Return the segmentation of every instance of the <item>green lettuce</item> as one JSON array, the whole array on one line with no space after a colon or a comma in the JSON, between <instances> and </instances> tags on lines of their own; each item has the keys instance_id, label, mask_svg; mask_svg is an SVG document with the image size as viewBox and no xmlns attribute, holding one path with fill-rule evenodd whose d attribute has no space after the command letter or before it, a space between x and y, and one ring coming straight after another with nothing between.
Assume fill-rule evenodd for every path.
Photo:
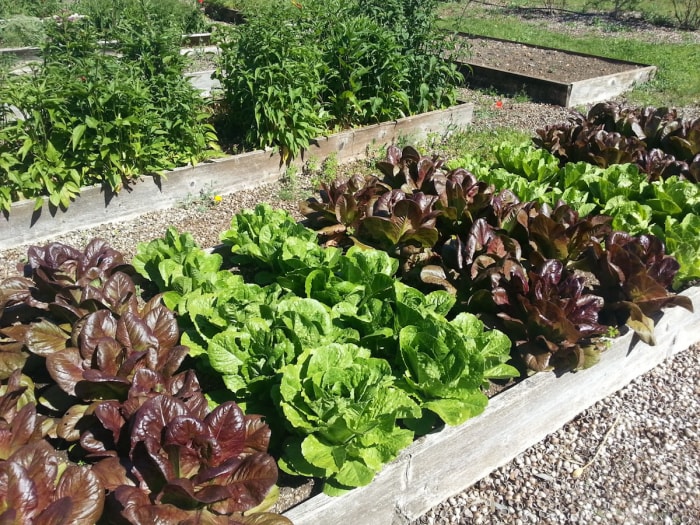
<instances>
[{"instance_id":1,"label":"green lettuce","mask_svg":"<svg viewBox=\"0 0 700 525\"><path fill-rule=\"evenodd\" d=\"M449 425L458 425L482 412L486 408L487 398L480 389L487 373L494 377L513 377L518 371L503 363L509 358L511 342L503 333L496 331L484 331L484 324L471 314L461 313L450 323L442 317L429 316L422 322L402 328L399 335L400 352L405 368L401 384L405 390L420 400L421 407L435 413Z\"/></svg>"},{"instance_id":2,"label":"green lettuce","mask_svg":"<svg viewBox=\"0 0 700 525\"><path fill-rule=\"evenodd\" d=\"M419 416L420 410L410 396L395 386L389 363L384 360L371 357L370 350L351 344L333 344L306 349L295 363L282 368L278 395L281 408L294 433L285 444L285 454L279 464L287 473L325 478L324 493L338 495L354 487L368 484L384 465L395 458L399 452L413 441L413 432L396 424L403 418Z\"/></svg>"},{"instance_id":3,"label":"green lettuce","mask_svg":"<svg viewBox=\"0 0 700 525\"><path fill-rule=\"evenodd\" d=\"M680 268L674 279L673 286L677 289L685 282L696 280L700 278L700 216L693 214L688 214L681 221L667 216L664 227L665 240L667 251L675 257L680 265Z\"/></svg>"}]
</instances>

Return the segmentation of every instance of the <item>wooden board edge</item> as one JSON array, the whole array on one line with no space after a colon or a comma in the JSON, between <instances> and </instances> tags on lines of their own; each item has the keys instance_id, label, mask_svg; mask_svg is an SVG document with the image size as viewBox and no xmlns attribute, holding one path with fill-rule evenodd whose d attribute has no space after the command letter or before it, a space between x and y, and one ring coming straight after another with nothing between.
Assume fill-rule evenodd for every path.
<instances>
[{"instance_id":1,"label":"wooden board edge","mask_svg":"<svg viewBox=\"0 0 700 525\"><path fill-rule=\"evenodd\" d=\"M24 201L13 204L9 214L0 218L0 250L12 248L27 243L38 242L61 233L129 219L146 213L171 207L193 195L207 189L220 194L232 193L276 181L286 168L274 150L258 150L190 166L177 168L156 179L148 177L117 195L101 185L84 188L80 196L64 211L50 207L46 197L40 210L34 211L34 201ZM314 144L326 144L325 151L313 146L294 162L300 166L308 155L315 155L319 161L335 152L341 162L365 158L368 145L386 145L406 134L423 139L428 133L446 131L456 126L466 127L473 119L473 103L463 103L453 107L429 112L385 123L363 127L317 139ZM155 189L152 180L157 182Z\"/></svg>"}]
</instances>

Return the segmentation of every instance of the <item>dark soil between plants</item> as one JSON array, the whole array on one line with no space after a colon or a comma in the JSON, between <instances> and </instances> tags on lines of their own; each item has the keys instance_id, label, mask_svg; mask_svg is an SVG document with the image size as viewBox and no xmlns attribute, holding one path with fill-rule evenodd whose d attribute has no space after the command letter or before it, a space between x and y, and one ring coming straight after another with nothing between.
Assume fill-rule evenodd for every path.
<instances>
[{"instance_id":1,"label":"dark soil between plants","mask_svg":"<svg viewBox=\"0 0 700 525\"><path fill-rule=\"evenodd\" d=\"M525 44L481 37L470 37L464 39L468 44L468 55L460 60L470 64L494 68L509 72L560 82L575 82L636 69L644 66L596 56L582 55L561 50L542 48Z\"/></svg>"}]
</instances>

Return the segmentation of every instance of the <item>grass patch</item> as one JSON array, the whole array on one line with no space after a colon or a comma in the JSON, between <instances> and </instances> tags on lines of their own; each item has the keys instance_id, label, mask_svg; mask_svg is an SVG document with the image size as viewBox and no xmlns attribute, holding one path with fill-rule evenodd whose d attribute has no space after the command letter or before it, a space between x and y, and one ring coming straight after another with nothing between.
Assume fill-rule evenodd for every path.
<instances>
[{"instance_id":1,"label":"grass patch","mask_svg":"<svg viewBox=\"0 0 700 525\"><path fill-rule=\"evenodd\" d=\"M550 11L566 14L572 12L591 15L591 20L594 25L608 25L612 27L621 27L616 21L623 20L633 15L632 19L639 19L659 25L670 26L678 26L684 22L683 11L688 6L692 7L697 5L697 0L653 0L509 0L500 3L505 11L511 11L529 9L536 11Z\"/></svg>"},{"instance_id":2,"label":"grass patch","mask_svg":"<svg viewBox=\"0 0 700 525\"><path fill-rule=\"evenodd\" d=\"M498 127L491 129L477 129L470 127L466 127L453 132L448 137L436 142L429 138L414 145L422 155L437 155L445 160L470 154L481 159L487 163L495 162L494 148L504 142L519 144L530 141L532 137L532 133L505 127ZM371 158L373 163L384 159L384 155L376 155Z\"/></svg>"},{"instance_id":3,"label":"grass patch","mask_svg":"<svg viewBox=\"0 0 700 525\"><path fill-rule=\"evenodd\" d=\"M574 36L546 29L540 21L532 22L494 10L488 11L476 8L460 9L452 5L452 9L446 9L447 16L441 22L442 27L483 36L500 38L605 57L654 65L659 68L654 81L629 93L628 98L633 104L663 106L679 106L700 105L700 46L696 43L649 43L635 38L632 32L603 38L597 35Z\"/></svg>"}]
</instances>

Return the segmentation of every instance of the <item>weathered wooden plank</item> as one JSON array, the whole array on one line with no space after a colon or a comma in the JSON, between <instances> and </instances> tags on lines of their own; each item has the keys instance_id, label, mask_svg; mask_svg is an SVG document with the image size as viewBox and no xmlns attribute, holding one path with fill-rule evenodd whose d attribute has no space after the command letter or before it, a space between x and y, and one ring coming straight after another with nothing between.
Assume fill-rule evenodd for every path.
<instances>
[{"instance_id":1,"label":"weathered wooden plank","mask_svg":"<svg viewBox=\"0 0 700 525\"><path fill-rule=\"evenodd\" d=\"M483 414L458 427L448 427L436 433L421 438L408 448L367 486L359 488L340 498L319 495L285 513L296 525L334 525L338 523L355 523L361 515L363 525L404 525L417 518L433 506L462 491L562 426L590 406L625 386L634 379L650 370L672 355L700 341L700 286L682 292L693 301L694 313L677 307L667 309L657 321L655 333L658 344L650 347L629 333L619 338L602 356L601 361L590 369L557 377L548 373L537 374L493 398Z\"/></svg>"},{"instance_id":2,"label":"weathered wooden plank","mask_svg":"<svg viewBox=\"0 0 700 525\"><path fill-rule=\"evenodd\" d=\"M471 87L480 88L495 88L505 93L525 93L532 101L568 107L571 84L552 80L525 75L492 67L470 63L458 64L458 68L463 75L467 84Z\"/></svg>"},{"instance_id":3,"label":"weathered wooden plank","mask_svg":"<svg viewBox=\"0 0 700 525\"><path fill-rule=\"evenodd\" d=\"M51 207L46 198L40 210L34 211L34 201L24 201L13 205L10 213L0 217L0 250L26 243L35 242L64 232L127 219L149 212L171 207L202 190L223 194L232 193L276 181L287 168L274 150L258 150L171 171L158 179L146 178L116 195L106 186L86 187L66 211ZM336 154L339 162L345 162L365 157L368 146L376 147L389 144L408 134L418 140L430 133L448 133L455 128L469 125L473 115L473 104L461 104L454 107L340 133L317 139L294 164L300 166L311 154L320 161L332 154Z\"/></svg>"},{"instance_id":4,"label":"weathered wooden plank","mask_svg":"<svg viewBox=\"0 0 700 525\"><path fill-rule=\"evenodd\" d=\"M656 73L657 68L654 66L646 66L648 67L639 68L610 75L601 76L572 83L568 100L566 105L570 107L609 100L622 93L631 90L635 85L644 83L652 80Z\"/></svg>"}]
</instances>

